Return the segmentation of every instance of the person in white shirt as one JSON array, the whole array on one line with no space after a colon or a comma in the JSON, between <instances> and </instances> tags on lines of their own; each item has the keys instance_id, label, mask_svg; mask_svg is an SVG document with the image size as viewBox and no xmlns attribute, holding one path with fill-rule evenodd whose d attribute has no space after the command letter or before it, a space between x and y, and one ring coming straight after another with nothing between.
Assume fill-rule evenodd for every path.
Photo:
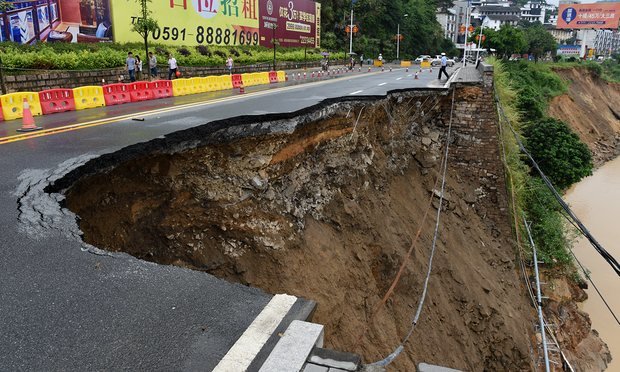
<instances>
[{"instance_id":1,"label":"person in white shirt","mask_svg":"<svg viewBox=\"0 0 620 372\"><path fill-rule=\"evenodd\" d=\"M229 71L229 75L230 73L232 76L233 60L231 56L229 56L226 62L226 66Z\"/></svg>"},{"instance_id":2,"label":"person in white shirt","mask_svg":"<svg viewBox=\"0 0 620 372\"><path fill-rule=\"evenodd\" d=\"M171 80L174 75L176 78L178 67L176 59L171 55L173 54L169 54L168 65L169 65L169 69L168 80Z\"/></svg>"},{"instance_id":3,"label":"person in white shirt","mask_svg":"<svg viewBox=\"0 0 620 372\"><path fill-rule=\"evenodd\" d=\"M441 80L442 74L442 73L445 74L445 75L448 80L450 76L448 74L446 70L447 66L447 58L445 54L446 53L441 53L441 67L439 71L438 80Z\"/></svg>"}]
</instances>

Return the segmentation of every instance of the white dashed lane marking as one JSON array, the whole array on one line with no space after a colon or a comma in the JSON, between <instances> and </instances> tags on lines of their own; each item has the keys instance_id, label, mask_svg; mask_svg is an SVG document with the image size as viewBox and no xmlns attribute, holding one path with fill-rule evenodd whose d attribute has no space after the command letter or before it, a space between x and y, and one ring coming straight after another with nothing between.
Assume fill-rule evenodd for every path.
<instances>
[{"instance_id":1,"label":"white dashed lane marking","mask_svg":"<svg viewBox=\"0 0 620 372\"><path fill-rule=\"evenodd\" d=\"M395 80L401 80L403 78L401 77L400 77Z\"/></svg>"},{"instance_id":2,"label":"white dashed lane marking","mask_svg":"<svg viewBox=\"0 0 620 372\"><path fill-rule=\"evenodd\" d=\"M385 82L383 83L378 84L378 86L382 86L386 84Z\"/></svg>"},{"instance_id":3,"label":"white dashed lane marking","mask_svg":"<svg viewBox=\"0 0 620 372\"><path fill-rule=\"evenodd\" d=\"M355 91L351 93L350 94L350 95L354 95L362 92L364 90L357 90L359 91Z\"/></svg>"}]
</instances>

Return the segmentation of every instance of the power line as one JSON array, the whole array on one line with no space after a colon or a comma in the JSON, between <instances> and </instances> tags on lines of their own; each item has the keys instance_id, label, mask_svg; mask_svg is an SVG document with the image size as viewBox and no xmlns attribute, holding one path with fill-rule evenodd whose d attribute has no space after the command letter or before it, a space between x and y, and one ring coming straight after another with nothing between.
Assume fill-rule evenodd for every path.
<instances>
[{"instance_id":1,"label":"power line","mask_svg":"<svg viewBox=\"0 0 620 372\"><path fill-rule=\"evenodd\" d=\"M448 161L449 147L451 135L451 130L453 115L455 96L456 89L453 89L449 124L448 128L444 158L441 165L442 176L441 189L439 199L439 204L437 209L436 222L426 277L425 278L422 294L421 294L417 309L408 332L402 341L391 354L390 354L384 359L371 364L371 365L384 367L393 362L404 349L406 343L412 334L421 314L427 293L430 276L432 269L433 258L435 253L440 221L441 211L442 210Z\"/></svg>"}]
</instances>

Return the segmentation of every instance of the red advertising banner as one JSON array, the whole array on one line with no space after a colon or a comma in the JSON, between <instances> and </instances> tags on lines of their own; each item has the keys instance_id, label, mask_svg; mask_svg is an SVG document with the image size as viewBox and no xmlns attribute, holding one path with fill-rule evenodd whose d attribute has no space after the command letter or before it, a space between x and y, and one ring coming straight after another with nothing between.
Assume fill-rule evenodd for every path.
<instances>
[{"instance_id":1,"label":"red advertising banner","mask_svg":"<svg viewBox=\"0 0 620 372\"><path fill-rule=\"evenodd\" d=\"M320 47L320 4L313 1L305 0L261 0L259 3L259 23L260 45L267 47L272 47L274 38L278 46L289 47Z\"/></svg>"},{"instance_id":2,"label":"red advertising banner","mask_svg":"<svg viewBox=\"0 0 620 372\"><path fill-rule=\"evenodd\" d=\"M615 30L619 28L620 14L620 3L602 3L580 4L562 4L559 6L557 26L558 29L611 29Z\"/></svg>"}]
</instances>

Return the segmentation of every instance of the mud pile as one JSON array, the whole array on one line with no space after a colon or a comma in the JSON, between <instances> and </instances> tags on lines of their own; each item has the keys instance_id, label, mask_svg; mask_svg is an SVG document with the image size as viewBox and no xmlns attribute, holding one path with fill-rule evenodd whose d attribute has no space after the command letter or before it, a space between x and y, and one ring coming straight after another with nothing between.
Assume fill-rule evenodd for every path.
<instances>
[{"instance_id":1,"label":"mud pile","mask_svg":"<svg viewBox=\"0 0 620 372\"><path fill-rule=\"evenodd\" d=\"M414 316L427 268L438 200L438 172L450 115L450 97L430 92L400 92L383 98L331 101L287 117L241 118L231 122L210 124L127 149L91 162L65 178L57 187L66 188L66 206L76 213L86 242L108 250L123 251L146 260L201 270L233 282L262 288L269 293L288 293L318 301L318 308L313 320L326 325L326 346L361 354L367 363L384 358L399 344ZM467 370L530 370L530 339L533 333L533 313L514 270L514 247L507 236L501 236L481 211L494 208L481 191L476 177L449 168L439 239L424 312L404 353L392 365L392 370L413 371L419 361ZM420 226L423 232L395 292L384 306L379 306Z\"/></svg>"}]
</instances>

